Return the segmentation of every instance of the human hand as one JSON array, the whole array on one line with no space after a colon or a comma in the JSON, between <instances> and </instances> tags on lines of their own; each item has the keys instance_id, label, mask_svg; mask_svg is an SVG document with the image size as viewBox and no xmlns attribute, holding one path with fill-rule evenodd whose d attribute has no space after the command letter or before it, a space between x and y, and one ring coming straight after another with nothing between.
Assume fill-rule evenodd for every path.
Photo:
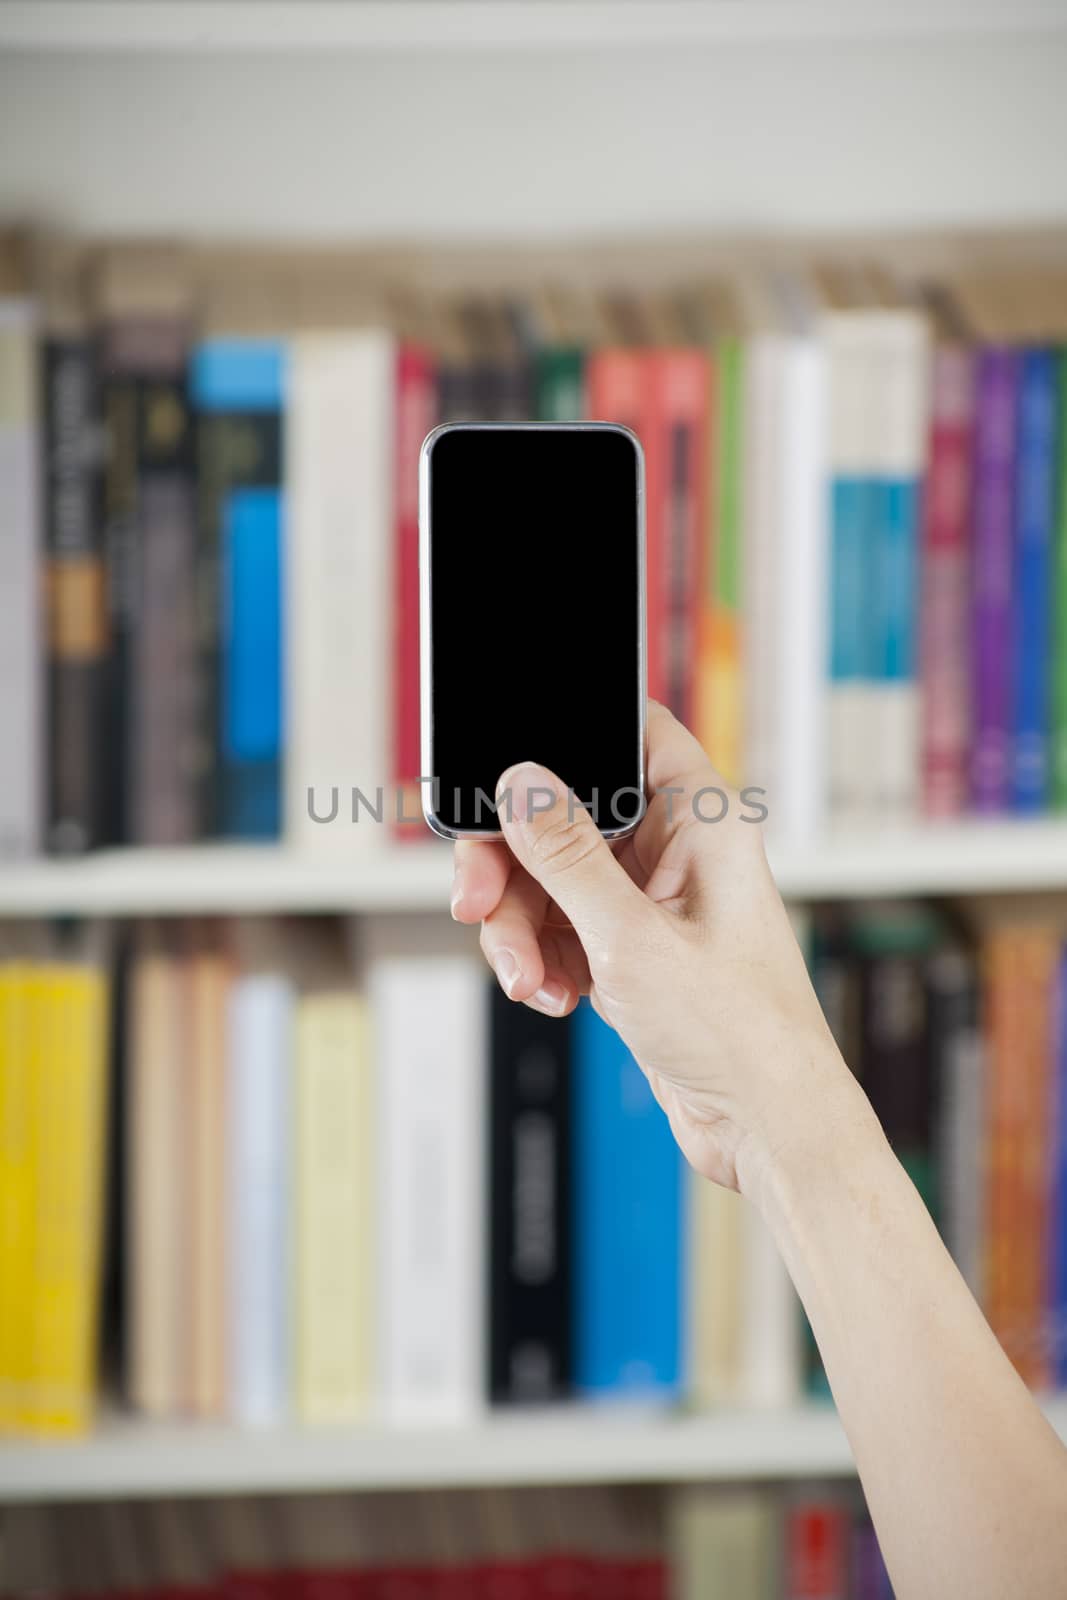
<instances>
[{"instance_id":1,"label":"human hand","mask_svg":"<svg viewBox=\"0 0 1067 1600\"><path fill-rule=\"evenodd\" d=\"M501 806L503 840L457 842L452 910L457 921L482 924L481 947L508 996L555 1017L568 1014L585 993L600 1016L619 1033L645 1072L684 1153L695 1169L719 1183L753 1193L782 1146L847 1116L858 1115L866 1104L834 1045L766 860L759 823L747 820L738 796L719 779L699 743L664 707L649 705L648 808L632 838L610 847L559 779L540 767L521 763L501 776L497 797L510 790L511 807ZM713 788L728 797L726 816L712 823L722 805L699 794Z\"/></svg>"}]
</instances>

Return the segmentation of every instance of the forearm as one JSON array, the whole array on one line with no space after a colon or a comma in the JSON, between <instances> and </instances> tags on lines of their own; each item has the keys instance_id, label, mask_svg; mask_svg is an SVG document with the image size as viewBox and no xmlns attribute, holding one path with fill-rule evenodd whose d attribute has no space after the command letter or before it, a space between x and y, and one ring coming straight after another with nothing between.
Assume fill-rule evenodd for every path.
<instances>
[{"instance_id":1,"label":"forearm","mask_svg":"<svg viewBox=\"0 0 1067 1600\"><path fill-rule=\"evenodd\" d=\"M761 1172L753 1195L771 1227L812 1324L899 1600L967 1594L972 1600L1043 1597L1062 1591L1067 1570L1067 1454L999 1347L946 1250L918 1194L897 1161L866 1101L849 1085L806 1113L823 1124L811 1138L793 1131Z\"/></svg>"}]
</instances>

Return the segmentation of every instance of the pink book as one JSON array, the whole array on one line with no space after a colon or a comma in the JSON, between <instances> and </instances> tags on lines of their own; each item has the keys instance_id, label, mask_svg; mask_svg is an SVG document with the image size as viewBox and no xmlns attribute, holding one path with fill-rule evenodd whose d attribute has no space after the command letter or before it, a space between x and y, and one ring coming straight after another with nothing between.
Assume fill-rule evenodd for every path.
<instances>
[{"instance_id":1,"label":"pink book","mask_svg":"<svg viewBox=\"0 0 1067 1600\"><path fill-rule=\"evenodd\" d=\"M931 423L924 515L921 583L922 807L930 817L950 817L965 811L968 794L971 718L970 629L971 556L969 535L974 393L974 360L970 349L956 343L937 346L933 357Z\"/></svg>"}]
</instances>

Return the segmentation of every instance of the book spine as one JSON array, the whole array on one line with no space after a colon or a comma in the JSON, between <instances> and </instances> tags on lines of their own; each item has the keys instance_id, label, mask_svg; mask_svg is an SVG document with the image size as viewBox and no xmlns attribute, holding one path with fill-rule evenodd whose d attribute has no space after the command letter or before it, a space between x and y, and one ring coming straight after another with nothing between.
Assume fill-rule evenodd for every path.
<instances>
[{"instance_id":1,"label":"book spine","mask_svg":"<svg viewBox=\"0 0 1067 1600\"><path fill-rule=\"evenodd\" d=\"M870 624L872 614L876 516L870 417L872 377L868 334L862 318L843 314L831 319L827 337L828 382L829 576L828 810L834 823L848 825L862 823L870 814L873 783Z\"/></svg>"},{"instance_id":2,"label":"book spine","mask_svg":"<svg viewBox=\"0 0 1067 1600\"><path fill-rule=\"evenodd\" d=\"M1010 349L989 347L980 353L977 379L974 506L973 513L973 611L972 618L973 724L971 798L976 811L991 814L1005 809L1008 796L1008 751L1010 692L1013 542L1012 538L1018 372L1018 356Z\"/></svg>"},{"instance_id":3,"label":"book spine","mask_svg":"<svg viewBox=\"0 0 1067 1600\"><path fill-rule=\"evenodd\" d=\"M379 1390L385 1419L396 1421L465 1421L481 1412L485 1394L484 1215L487 1190L485 1121L485 979L477 964L463 957L380 958L370 969L370 993L378 1075L379 1151Z\"/></svg>"},{"instance_id":4,"label":"book spine","mask_svg":"<svg viewBox=\"0 0 1067 1600\"><path fill-rule=\"evenodd\" d=\"M709 742L707 748L715 767L730 784L742 782L742 661L741 612L743 585L742 562L743 429L745 350L741 340L733 337L721 340L715 355L716 395L714 405L716 457L712 476L716 498L714 565L714 603L710 645L710 701L703 718Z\"/></svg>"},{"instance_id":5,"label":"book spine","mask_svg":"<svg viewBox=\"0 0 1067 1600\"><path fill-rule=\"evenodd\" d=\"M287 1411L289 1360L288 1313L288 1219L290 1199L290 1075L293 999L289 981L269 972L238 976L230 993L228 1025L229 1090L227 1112L230 1140L228 1215L229 1298L228 1305L228 1414L234 1422L253 1424L277 1422Z\"/></svg>"},{"instance_id":6,"label":"book spine","mask_svg":"<svg viewBox=\"0 0 1067 1600\"><path fill-rule=\"evenodd\" d=\"M932 365L932 408L928 471L924 507L921 591L922 760L923 811L930 817L957 816L966 808L970 726L968 640L970 576L970 504L974 395L974 364L971 352L962 346L942 345L935 350Z\"/></svg>"},{"instance_id":7,"label":"book spine","mask_svg":"<svg viewBox=\"0 0 1067 1600\"><path fill-rule=\"evenodd\" d=\"M982 1195L982 1146L985 1123L984 1084L984 1056L979 1025L977 976L968 953L949 946L932 957L926 974L931 1066L937 1110L934 1140L938 1178L936 1214L943 1238L971 1291L980 1299L982 1292L981 1254L984 1235Z\"/></svg>"},{"instance_id":8,"label":"book spine","mask_svg":"<svg viewBox=\"0 0 1067 1600\"><path fill-rule=\"evenodd\" d=\"M1022 1218L1020 1202L1021 1168L1028 1095L1023 1079L1025 1069L1025 1024L1021 1015L1023 988L1019 930L1009 926L995 930L988 939L986 951L986 1026L988 1030L989 1082L986 1161L986 1256L984 1269L987 1318L993 1331L1012 1360L1025 1369L1022 1287L1019 1256Z\"/></svg>"},{"instance_id":9,"label":"book spine","mask_svg":"<svg viewBox=\"0 0 1067 1600\"><path fill-rule=\"evenodd\" d=\"M101 843L105 835L103 740L106 734L105 675L107 668L106 579L101 535L99 394L93 343L86 335L47 336L42 353L44 464L44 546L47 606L47 788L45 833L48 849L58 854L80 853Z\"/></svg>"},{"instance_id":10,"label":"book spine","mask_svg":"<svg viewBox=\"0 0 1067 1600\"><path fill-rule=\"evenodd\" d=\"M1013 626L1012 731L1010 783L1012 810L1027 814L1042 811L1047 804L1049 766L1052 592L1053 588L1052 546L1055 509L1056 435L1056 359L1052 350L1026 350L1020 361L1015 499L1014 610Z\"/></svg>"},{"instance_id":11,"label":"book spine","mask_svg":"<svg viewBox=\"0 0 1067 1600\"><path fill-rule=\"evenodd\" d=\"M398 350L396 376L396 438L393 498L395 526L394 600L394 774L401 809L394 829L399 838L424 837L421 821L420 762L420 709L418 463L422 441L435 424L436 398L432 364L428 352L412 344L402 344Z\"/></svg>"},{"instance_id":12,"label":"book spine","mask_svg":"<svg viewBox=\"0 0 1067 1600\"><path fill-rule=\"evenodd\" d=\"M29 1307L31 1303L33 1171L32 1111L34 1092L29 1055L30 975L25 963L5 959L0 967L0 1193L0 1304L25 1308L21 1314L0 1318L0 1429L7 1434L16 1429L24 1404L28 1362Z\"/></svg>"},{"instance_id":13,"label":"book spine","mask_svg":"<svg viewBox=\"0 0 1067 1600\"><path fill-rule=\"evenodd\" d=\"M1055 978L1051 1072L1053 1076L1052 1101L1054 1109L1050 1157L1051 1183L1049 1318L1051 1338L1053 1384L1060 1389L1067 1385L1067 951L1061 948Z\"/></svg>"},{"instance_id":14,"label":"book spine","mask_svg":"<svg viewBox=\"0 0 1067 1600\"><path fill-rule=\"evenodd\" d=\"M1015 1357L1018 1370L1032 1388L1044 1389L1052 1382L1051 1346L1048 1336L1048 1298L1053 1147L1052 1133L1055 981L1060 949L1052 927L1036 923L1019 933L1019 1001L1020 1053L1011 1063L1019 1105L1019 1159L1014 1262L1018 1295Z\"/></svg>"},{"instance_id":15,"label":"book spine","mask_svg":"<svg viewBox=\"0 0 1067 1600\"><path fill-rule=\"evenodd\" d=\"M538 419L547 422L573 422L582 420L586 416L585 383L585 353L578 348L567 346L547 346L536 352L534 372L534 396L535 412Z\"/></svg>"},{"instance_id":16,"label":"book spine","mask_svg":"<svg viewBox=\"0 0 1067 1600\"><path fill-rule=\"evenodd\" d=\"M848 1519L843 1507L831 1501L801 1501L791 1506L786 1513L784 1600L848 1600Z\"/></svg>"},{"instance_id":17,"label":"book spine","mask_svg":"<svg viewBox=\"0 0 1067 1600\"><path fill-rule=\"evenodd\" d=\"M296 339L293 349L287 475L292 536L289 540L286 657L287 687L287 836L302 849L321 851L363 848L379 843L396 815L388 721L392 701L390 688L382 682L394 605L390 561L395 531L393 496L396 347L385 332L362 331Z\"/></svg>"},{"instance_id":18,"label":"book spine","mask_svg":"<svg viewBox=\"0 0 1067 1600\"><path fill-rule=\"evenodd\" d=\"M46 1041L37 1093L34 1283L30 1314L33 1318L33 1378L25 1421L40 1435L83 1433L91 1420L94 1397L105 1156L106 1052L106 988L103 974L88 967L58 962L48 968L36 995L43 1012L36 1020Z\"/></svg>"},{"instance_id":19,"label":"book spine","mask_svg":"<svg viewBox=\"0 0 1067 1600\"><path fill-rule=\"evenodd\" d=\"M702 536L707 520L709 391L711 378L707 357L698 350L664 350L649 358L654 365L650 387L658 398L657 426L661 437L664 468L661 481L663 504L660 514L662 533L661 557L663 568L658 588L662 597L663 683L666 704L685 725L691 726L695 717L693 665L697 654L698 606L701 582Z\"/></svg>"},{"instance_id":20,"label":"book spine","mask_svg":"<svg viewBox=\"0 0 1067 1600\"><path fill-rule=\"evenodd\" d=\"M36 314L29 298L0 298L0 599L2 603L0 640L0 857L23 857L39 850L42 828L41 670L42 622L39 603L40 559L38 547L38 382L35 358Z\"/></svg>"},{"instance_id":21,"label":"book spine","mask_svg":"<svg viewBox=\"0 0 1067 1600\"><path fill-rule=\"evenodd\" d=\"M574 1314L574 1364L576 1389L590 1398L673 1396L679 1392L683 1371L682 1274L685 1246L683 1170L678 1151L645 1077L618 1036L583 1001L574 1019ZM635 1170L646 1175L640 1186L631 1181Z\"/></svg>"},{"instance_id":22,"label":"book spine","mask_svg":"<svg viewBox=\"0 0 1067 1600\"><path fill-rule=\"evenodd\" d=\"M929 1208L933 1209L934 1186L931 1165L931 1114L932 1110L923 961L921 956L887 950L865 956L861 973L862 1055L864 1084L893 1149Z\"/></svg>"},{"instance_id":23,"label":"book spine","mask_svg":"<svg viewBox=\"0 0 1067 1600\"><path fill-rule=\"evenodd\" d=\"M189 974L189 1087L192 1190L191 1194L189 1279L191 1286L190 1406L194 1416L221 1420L225 1404L226 1284L228 1265L225 1248L225 1231L218 1220L226 1215L227 1129L225 1117L227 1098L227 1016L229 972L221 949L199 949L192 957Z\"/></svg>"},{"instance_id":24,"label":"book spine","mask_svg":"<svg viewBox=\"0 0 1067 1600\"><path fill-rule=\"evenodd\" d=\"M779 836L796 841L810 840L825 826L828 802L828 757L826 643L830 551L826 502L827 416L827 359L821 339L800 336L787 341L782 374L781 481L775 537L778 583L778 631L776 692L777 750L771 762L776 788L768 824ZM758 785L758 774L745 774Z\"/></svg>"},{"instance_id":25,"label":"book spine","mask_svg":"<svg viewBox=\"0 0 1067 1600\"><path fill-rule=\"evenodd\" d=\"M127 1304L130 1309L127 1384L133 1405L156 1418L174 1415L179 1405L182 1356L179 1335L184 1310L181 1301L183 1234L182 1130L183 1018L181 976L176 957L151 930L145 930L136 955L129 988L130 1018L128 1028L130 1051L126 1128L127 1196Z\"/></svg>"},{"instance_id":26,"label":"book spine","mask_svg":"<svg viewBox=\"0 0 1067 1600\"><path fill-rule=\"evenodd\" d=\"M280 823L281 651L279 586L282 560L282 411L286 385L286 350L272 340L206 340L195 349L189 378L197 419L196 679L195 714L198 731L195 768L201 835L275 837Z\"/></svg>"},{"instance_id":27,"label":"book spine","mask_svg":"<svg viewBox=\"0 0 1067 1600\"><path fill-rule=\"evenodd\" d=\"M569 1390L571 1371L570 1348L570 1026L514 1004L493 984L490 999L489 1352L490 1398L496 1402L547 1401L564 1397Z\"/></svg>"},{"instance_id":28,"label":"book spine","mask_svg":"<svg viewBox=\"0 0 1067 1600\"><path fill-rule=\"evenodd\" d=\"M162 328L153 368L143 374L137 394L137 555L133 580L138 591L132 608L133 632L128 644L130 673L125 689L129 767L126 782L130 842L164 846L189 842L196 836L198 821L195 766L195 543L193 430L185 381L186 337L182 324Z\"/></svg>"},{"instance_id":29,"label":"book spine","mask_svg":"<svg viewBox=\"0 0 1067 1600\"><path fill-rule=\"evenodd\" d=\"M1053 538L1053 603L1050 765L1051 803L1058 812L1067 809L1067 347L1057 351L1057 393L1056 496Z\"/></svg>"},{"instance_id":30,"label":"book spine","mask_svg":"<svg viewBox=\"0 0 1067 1600\"><path fill-rule=\"evenodd\" d=\"M743 676L744 772L746 779L777 796L776 776L778 687L782 669L778 658L781 636L778 608L779 588L778 502L782 485L782 412L785 341L773 335L758 335L749 342L744 374L742 501L745 572L743 607L744 672Z\"/></svg>"},{"instance_id":31,"label":"book spine","mask_svg":"<svg viewBox=\"0 0 1067 1600\"><path fill-rule=\"evenodd\" d=\"M873 811L884 822L899 824L912 822L918 810L920 771L920 703L917 671L919 519L920 489L927 433L928 357L925 322L912 312L883 312L872 324L872 456L876 467L873 486L874 546L872 558L868 644L873 685Z\"/></svg>"},{"instance_id":32,"label":"book spine","mask_svg":"<svg viewBox=\"0 0 1067 1600\"><path fill-rule=\"evenodd\" d=\"M686 1330L686 1384L690 1398L700 1408L739 1403L742 1388L743 1254L744 1220L742 1202L736 1194L693 1174L689 1182L689 1226L690 1246L686 1262L688 1324Z\"/></svg>"},{"instance_id":33,"label":"book spine","mask_svg":"<svg viewBox=\"0 0 1067 1600\"><path fill-rule=\"evenodd\" d=\"M369 1342L372 1300L371 1158L372 1142L370 1068L363 1003L357 993L311 993L299 999L296 1016L296 1226L295 1230L296 1392L298 1415L308 1423L358 1420L370 1403L371 1357Z\"/></svg>"}]
</instances>

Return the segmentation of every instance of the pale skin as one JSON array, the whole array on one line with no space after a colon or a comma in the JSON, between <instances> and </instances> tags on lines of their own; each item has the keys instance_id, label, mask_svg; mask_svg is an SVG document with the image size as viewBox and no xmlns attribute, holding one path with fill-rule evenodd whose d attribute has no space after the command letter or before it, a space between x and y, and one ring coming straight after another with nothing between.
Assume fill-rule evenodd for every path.
<instances>
[{"instance_id":1,"label":"pale skin","mask_svg":"<svg viewBox=\"0 0 1067 1600\"><path fill-rule=\"evenodd\" d=\"M563 779L526 763L501 778L512 797L510 820L502 807L504 841L457 843L452 910L458 922L481 925L481 948L511 1000L562 1018L583 996L618 1031L647 1075L681 1149L697 1173L742 1193L765 1217L805 1306L849 1440L898 1600L1044 1600L1067 1593L1067 1452L999 1347L828 1030L765 858L760 827L745 821L735 795L727 818L714 826L697 822L689 801L699 788L721 784L701 746L662 706L649 707L648 809L633 837L613 850L566 792Z\"/></svg>"}]
</instances>

